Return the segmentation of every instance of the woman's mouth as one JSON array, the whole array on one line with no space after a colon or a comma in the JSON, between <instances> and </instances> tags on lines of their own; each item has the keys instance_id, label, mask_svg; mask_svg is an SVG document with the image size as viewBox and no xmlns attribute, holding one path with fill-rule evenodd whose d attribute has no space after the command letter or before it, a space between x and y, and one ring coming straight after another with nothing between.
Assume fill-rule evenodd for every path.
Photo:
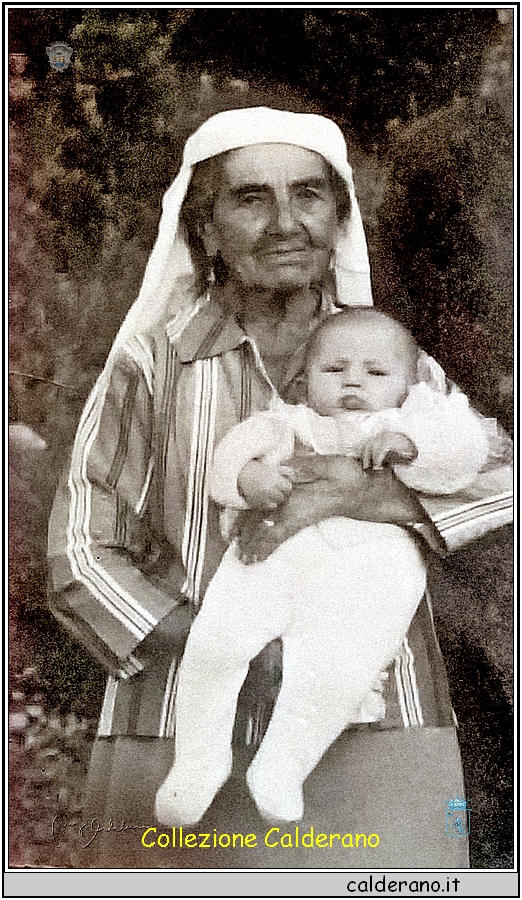
<instances>
[{"instance_id":1,"label":"woman's mouth","mask_svg":"<svg viewBox=\"0 0 522 900\"><path fill-rule=\"evenodd\" d=\"M281 243L279 244L273 244L265 248L262 252L263 256L270 260L281 261L285 262L294 260L299 261L307 257L311 248L303 244Z\"/></svg>"},{"instance_id":2,"label":"woman's mouth","mask_svg":"<svg viewBox=\"0 0 522 900\"><path fill-rule=\"evenodd\" d=\"M265 258L269 263L279 265L298 265L308 261L309 257L309 252L305 250L273 250L264 254Z\"/></svg>"}]
</instances>

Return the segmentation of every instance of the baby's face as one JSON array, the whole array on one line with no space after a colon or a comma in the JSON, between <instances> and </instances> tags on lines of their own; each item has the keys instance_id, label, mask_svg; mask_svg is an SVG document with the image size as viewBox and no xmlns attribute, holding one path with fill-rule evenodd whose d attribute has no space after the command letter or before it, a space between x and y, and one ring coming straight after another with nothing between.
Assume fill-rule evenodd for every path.
<instances>
[{"instance_id":1,"label":"baby's face","mask_svg":"<svg viewBox=\"0 0 522 900\"><path fill-rule=\"evenodd\" d=\"M406 337L392 324L373 321L352 321L325 329L319 337L308 367L307 393L309 406L322 416L335 416L347 410L359 410L373 412L401 406L415 380L416 356Z\"/></svg>"}]
</instances>

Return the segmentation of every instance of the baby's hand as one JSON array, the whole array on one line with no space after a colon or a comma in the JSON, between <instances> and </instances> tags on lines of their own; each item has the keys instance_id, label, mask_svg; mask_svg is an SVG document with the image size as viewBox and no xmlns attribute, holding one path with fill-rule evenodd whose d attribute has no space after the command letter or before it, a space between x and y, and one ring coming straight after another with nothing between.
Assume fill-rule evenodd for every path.
<instances>
[{"instance_id":1,"label":"baby's hand","mask_svg":"<svg viewBox=\"0 0 522 900\"><path fill-rule=\"evenodd\" d=\"M368 441L363 449L362 458L363 469L379 469L396 464L407 464L411 462L418 456L418 450L412 440L402 433L383 430Z\"/></svg>"},{"instance_id":2,"label":"baby's hand","mask_svg":"<svg viewBox=\"0 0 522 900\"><path fill-rule=\"evenodd\" d=\"M259 460L251 460L240 471L237 482L238 489L250 508L261 509L276 509L292 490L292 469L281 465L270 465Z\"/></svg>"}]
</instances>

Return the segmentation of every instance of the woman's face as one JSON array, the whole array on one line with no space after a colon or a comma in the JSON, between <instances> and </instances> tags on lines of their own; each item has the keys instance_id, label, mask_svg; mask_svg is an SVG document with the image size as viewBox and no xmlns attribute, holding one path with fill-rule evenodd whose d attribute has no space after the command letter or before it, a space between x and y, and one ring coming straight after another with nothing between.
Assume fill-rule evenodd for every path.
<instances>
[{"instance_id":1,"label":"woman's face","mask_svg":"<svg viewBox=\"0 0 522 900\"><path fill-rule=\"evenodd\" d=\"M319 154L293 145L279 144L261 144L229 151L222 160L222 172L214 206L212 221L206 224L204 230L204 244L209 257L219 252L232 278L247 287L270 291L295 291L320 282L328 268L331 253L337 237L338 227L335 196L327 165Z\"/></svg>"}]
</instances>

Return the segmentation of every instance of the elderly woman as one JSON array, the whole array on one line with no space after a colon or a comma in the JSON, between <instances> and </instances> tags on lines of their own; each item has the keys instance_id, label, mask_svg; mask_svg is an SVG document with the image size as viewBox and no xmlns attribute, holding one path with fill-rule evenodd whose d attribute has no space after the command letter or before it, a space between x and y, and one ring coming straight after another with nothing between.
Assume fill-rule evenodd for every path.
<instances>
[{"instance_id":1,"label":"elderly woman","mask_svg":"<svg viewBox=\"0 0 522 900\"><path fill-rule=\"evenodd\" d=\"M195 831L213 836L201 845L179 847L179 834L155 840L165 830L154 821L154 797L172 762L176 675L186 633L225 549L218 522L219 510L208 497L208 475L214 446L236 422L268 407L276 394L291 402L300 401L305 343L318 320L337 305L372 303L366 245L343 136L333 122L318 116L256 108L223 112L210 119L188 140L180 172L165 196L159 233L138 298L125 321L80 422L68 477L58 492L49 530L54 613L110 672L90 769L84 834L97 834L83 854L81 865L195 867L467 867L467 843L445 833L446 800L464 796L460 758L444 669L427 601L422 602L384 685L386 716L380 723L356 725L341 735L306 782L304 819L298 831L262 821L244 787L244 770L263 736L278 687L278 645L272 645L253 663L237 707L235 772ZM364 475L354 460L318 459L296 483L284 508L289 532L330 514L421 525L436 539L414 499L386 473ZM247 846L212 839L221 834L257 835ZM259 538L254 529L242 536L246 545ZM315 842L314 834L328 835L326 844ZM252 463L252 484L262 475Z\"/></svg>"}]
</instances>

